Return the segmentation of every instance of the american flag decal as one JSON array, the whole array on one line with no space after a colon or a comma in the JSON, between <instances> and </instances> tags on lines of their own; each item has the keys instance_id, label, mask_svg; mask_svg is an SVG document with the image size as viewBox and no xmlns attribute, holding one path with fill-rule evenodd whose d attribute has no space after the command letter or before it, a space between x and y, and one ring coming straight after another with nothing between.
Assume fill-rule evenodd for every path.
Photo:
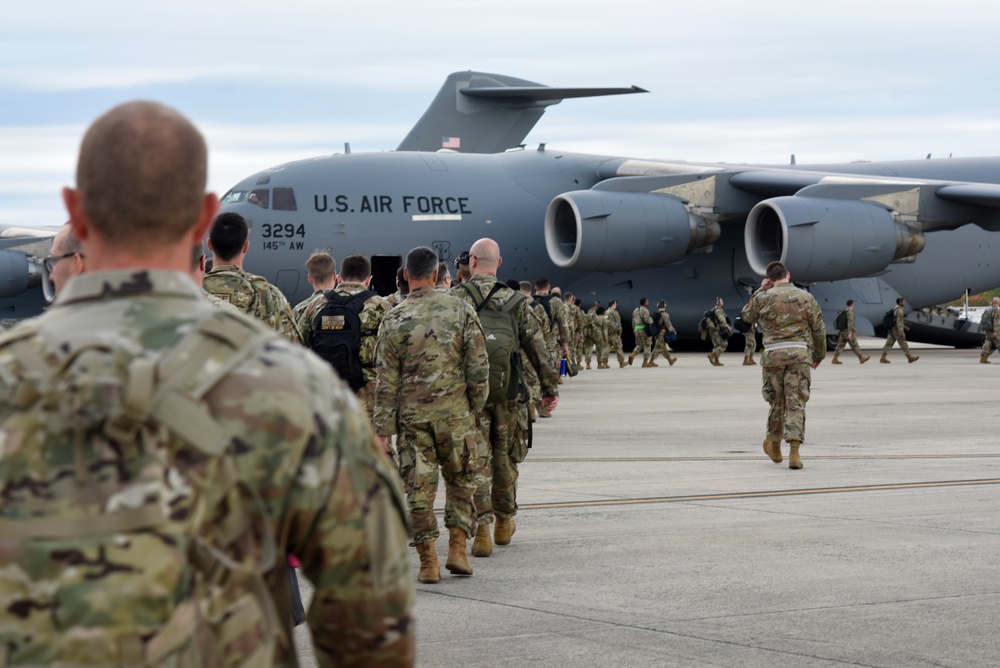
<instances>
[{"instance_id":1,"label":"american flag decal","mask_svg":"<svg viewBox=\"0 0 1000 668\"><path fill-rule=\"evenodd\" d=\"M460 149L460 137L442 137L442 148L453 149Z\"/></svg>"}]
</instances>

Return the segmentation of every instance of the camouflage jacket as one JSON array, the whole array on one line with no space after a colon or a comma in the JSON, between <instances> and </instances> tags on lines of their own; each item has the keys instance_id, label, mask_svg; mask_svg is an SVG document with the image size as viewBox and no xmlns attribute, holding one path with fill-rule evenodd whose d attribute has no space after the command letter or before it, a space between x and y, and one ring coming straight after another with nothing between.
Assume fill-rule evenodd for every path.
<instances>
[{"instance_id":1,"label":"camouflage jacket","mask_svg":"<svg viewBox=\"0 0 1000 668\"><path fill-rule=\"evenodd\" d=\"M14 407L24 398L13 391L38 373L28 357L55 365L97 345L114 352L132 369L176 349L196 324L207 318L242 332L255 332L254 345L227 370L224 365L203 364L183 376L185 384L209 374L214 380L200 396L201 412L219 433L233 475L256 500L239 508L258 533L272 527L278 556L293 552L317 590L307 616L320 665L412 665L414 658L414 585L407 552L407 515L397 475L379 449L354 396L319 357L283 339L249 317L214 310L186 274L168 271L125 270L88 273L71 279L49 311L0 337L0 450L1 521L23 520L41 494L65 494L67 519L79 511L71 499L83 489L90 504L101 500L102 488L72 484L82 474L71 452L17 449L24 412ZM176 578L154 583L146 571L149 545L135 542L107 554L87 554L84 545L76 562L61 553L34 554L28 563L7 547L0 549L0 606L25 610L25 616L0 615L0 652L9 652L9 665L108 665L121 656L114 640L118 625L148 629L139 643L163 626L172 611L190 602L194 574L187 568ZM125 442L114 451L94 440L82 443L94 471L119 472L126 491L107 500L109 508L145 494L140 463ZM195 466L185 457L184 425L163 421L156 434L170 469ZM200 534L209 537L231 533L232 505L208 507ZM173 498L158 498L170 506L170 527L187 526L182 500L199 497L195 488L176 487ZM75 598L56 615L46 596L57 588L71 588ZM259 539L246 535L241 560L265 563ZM267 578L278 600L287 594L287 572L279 566ZM27 632L47 654L21 658L15 653ZM278 651L278 656L259 665L288 665L292 659ZM109 601L101 583L113 583L120 598ZM32 471L43 479L18 480L18 471ZM110 648L90 644L111 637ZM80 403L71 392L65 392L66 403ZM108 414L98 411L94 418L102 425ZM228 587L248 587L233 579ZM57 414L50 429L60 429ZM139 655L152 649L138 645ZM232 665L232 656L217 665Z\"/></svg>"},{"instance_id":2,"label":"camouflage jacket","mask_svg":"<svg viewBox=\"0 0 1000 668\"><path fill-rule=\"evenodd\" d=\"M644 327L646 325L651 325L653 321L650 313L647 308L643 306L640 306L633 310L632 317L632 323L634 331L641 331L645 332Z\"/></svg>"},{"instance_id":3,"label":"camouflage jacket","mask_svg":"<svg viewBox=\"0 0 1000 668\"><path fill-rule=\"evenodd\" d=\"M856 334L856 327L855 314L853 309L846 309L846 314L847 324L846 331L848 335Z\"/></svg>"},{"instance_id":4,"label":"camouflage jacket","mask_svg":"<svg viewBox=\"0 0 1000 668\"><path fill-rule=\"evenodd\" d=\"M893 310L893 316L894 320L893 331L897 338L905 338L905 320L904 307L901 305L896 305Z\"/></svg>"},{"instance_id":5,"label":"camouflage jacket","mask_svg":"<svg viewBox=\"0 0 1000 668\"><path fill-rule=\"evenodd\" d=\"M560 297L553 295L549 301L553 330L555 331L558 342L561 345L570 341L572 337L572 328L568 306Z\"/></svg>"},{"instance_id":6,"label":"camouflage jacket","mask_svg":"<svg viewBox=\"0 0 1000 668\"><path fill-rule=\"evenodd\" d=\"M206 291L234 304L244 312L262 321L290 341L301 343L302 339L296 327L291 308L281 291L262 277L250 273L232 264L218 264L205 274L203 286ZM254 294L246 294L251 289Z\"/></svg>"},{"instance_id":7,"label":"camouflage jacket","mask_svg":"<svg viewBox=\"0 0 1000 668\"><path fill-rule=\"evenodd\" d=\"M619 338L621 336L622 326L621 316L616 307L615 309L606 312L606 316L611 324L609 330L609 337L614 337L616 333Z\"/></svg>"},{"instance_id":8,"label":"camouflage jacket","mask_svg":"<svg viewBox=\"0 0 1000 668\"><path fill-rule=\"evenodd\" d=\"M294 306L292 310L294 322L298 328L304 343L308 340L306 336L302 334L302 328L300 322L302 312L315 300L319 298L325 292L322 290L316 290L311 295Z\"/></svg>"},{"instance_id":9,"label":"camouflage jacket","mask_svg":"<svg viewBox=\"0 0 1000 668\"><path fill-rule=\"evenodd\" d=\"M661 322L661 333L674 332L676 331L672 325L670 317L667 311L663 310L659 311Z\"/></svg>"},{"instance_id":10,"label":"camouflage jacket","mask_svg":"<svg viewBox=\"0 0 1000 668\"><path fill-rule=\"evenodd\" d=\"M374 294L365 300L362 311L358 314L361 324L360 359L366 383L374 383L376 376L375 367L377 342L376 338L379 327L386 313L392 308L384 297ZM319 297L311 299L301 313L296 323L302 337L304 345L311 346L316 316L327 302L323 292L319 292ZM370 289L363 284L343 282L335 288L334 293L342 295L352 296Z\"/></svg>"},{"instance_id":11,"label":"camouflage jacket","mask_svg":"<svg viewBox=\"0 0 1000 668\"><path fill-rule=\"evenodd\" d=\"M431 288L419 288L410 292L406 299L386 314L379 330L377 344L378 361L373 424L378 435L385 436L397 434L399 425L454 419L466 414L472 415L482 410L489 393L489 368L484 331L473 309L454 295L440 293Z\"/></svg>"},{"instance_id":12,"label":"camouflage jacket","mask_svg":"<svg viewBox=\"0 0 1000 668\"><path fill-rule=\"evenodd\" d=\"M799 362L817 363L824 359L826 352L826 336L825 325L821 309L813 296L807 292L789 283L779 283L767 290L756 292L742 310L741 317L751 324L759 323L763 330L764 356L761 362L765 367ZM778 344L775 348L769 349L773 344ZM780 344L794 344L786 347ZM799 347L796 343L805 344Z\"/></svg>"},{"instance_id":13,"label":"camouflage jacket","mask_svg":"<svg viewBox=\"0 0 1000 668\"><path fill-rule=\"evenodd\" d=\"M537 323L542 332L545 341L550 350L556 348L558 344L555 332L552 327L548 314L545 310L544 306L540 303L535 302L531 304L531 309L537 318Z\"/></svg>"},{"instance_id":14,"label":"camouflage jacket","mask_svg":"<svg viewBox=\"0 0 1000 668\"><path fill-rule=\"evenodd\" d=\"M514 309L512 313L518 330L520 349L537 371L544 397L558 396L558 371L555 364L549 363L550 357L541 331L529 316L530 303L525 299L520 306ZM490 300L485 308L498 311L511 299L520 294L501 284L501 288ZM495 276L488 274L479 274L474 276L467 282L476 285L484 299L498 282ZM478 304L470 291L463 287L458 286L452 289L452 294L462 299L475 310Z\"/></svg>"},{"instance_id":15,"label":"camouflage jacket","mask_svg":"<svg viewBox=\"0 0 1000 668\"><path fill-rule=\"evenodd\" d=\"M724 329L730 326L725 310L721 306L717 306L712 309L717 319L717 323L713 323L709 318L709 327L712 328Z\"/></svg>"}]
</instances>

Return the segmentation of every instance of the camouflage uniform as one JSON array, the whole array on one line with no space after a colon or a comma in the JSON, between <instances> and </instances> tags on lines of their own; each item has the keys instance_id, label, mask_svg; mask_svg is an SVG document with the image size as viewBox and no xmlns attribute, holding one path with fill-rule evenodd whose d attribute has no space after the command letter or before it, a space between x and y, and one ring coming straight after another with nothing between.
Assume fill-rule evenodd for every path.
<instances>
[{"instance_id":1,"label":"camouflage uniform","mask_svg":"<svg viewBox=\"0 0 1000 668\"><path fill-rule=\"evenodd\" d=\"M764 337L764 351L761 358L763 381L762 394L770 406L767 425L767 438L779 443L783 439L800 443L804 440L805 426L805 405L809 398L812 365L824 359L826 351L825 327L821 310L813 296L789 283L779 283L767 290L756 292L742 311L742 318L752 324L760 323Z\"/></svg>"},{"instance_id":2,"label":"camouflage uniform","mask_svg":"<svg viewBox=\"0 0 1000 668\"><path fill-rule=\"evenodd\" d=\"M527 455L526 431L528 411L523 398L519 397L513 400L484 406L477 417L483 440L487 445L483 471L484 483L479 486L475 497L476 509L479 522L490 525L496 517L507 519L517 515L516 486L518 475L518 465ZM543 397L558 396L558 377L556 369L547 360L544 338L529 315L529 305L525 300L521 306L514 308L512 315L518 330L521 352L538 370ZM484 308L498 311L518 294L503 285ZM497 283L496 277L488 274L476 274L467 283L475 284L484 299ZM478 305L473 295L464 287L458 286L451 291L474 307Z\"/></svg>"},{"instance_id":3,"label":"camouflage uniform","mask_svg":"<svg viewBox=\"0 0 1000 668\"><path fill-rule=\"evenodd\" d=\"M724 309L720 306L716 306L713 310L716 316L717 322L713 322L710 318L708 324L708 328L713 347L711 355L718 361L720 361L720 355L726 351L728 346L728 340L722 337L722 330L729 329L729 323Z\"/></svg>"},{"instance_id":4,"label":"camouflage uniform","mask_svg":"<svg viewBox=\"0 0 1000 668\"><path fill-rule=\"evenodd\" d=\"M233 313L240 313L240 311L232 304L228 301L207 292L202 288L201 290L204 297L213 307Z\"/></svg>"},{"instance_id":5,"label":"camouflage uniform","mask_svg":"<svg viewBox=\"0 0 1000 668\"><path fill-rule=\"evenodd\" d=\"M291 308L281 291L262 277L250 273L233 264L218 264L205 274L203 286L206 291L232 302L242 311L260 320L289 340L298 343L302 343L301 335L296 328ZM251 286L255 294L247 294L247 285Z\"/></svg>"},{"instance_id":6,"label":"camouflage uniform","mask_svg":"<svg viewBox=\"0 0 1000 668\"><path fill-rule=\"evenodd\" d=\"M357 395L371 418L374 410L374 391L376 376L376 353L378 329L385 315L391 308L386 299L374 293L365 300L362 310L358 315L361 323L361 335L359 356L365 381L365 385L357 391ZM315 327L315 320L319 312L328 302L322 291L318 298L314 297L305 306L296 321L296 325L306 346L311 346ZM361 283L341 282L334 290L334 294L352 296L370 289Z\"/></svg>"},{"instance_id":7,"label":"camouflage uniform","mask_svg":"<svg viewBox=\"0 0 1000 668\"><path fill-rule=\"evenodd\" d=\"M588 368L590 368L591 360L595 350L598 346L603 330L603 322L599 323L597 314L596 313L597 307L593 307L584 313L586 324L583 343L582 354L583 360Z\"/></svg>"},{"instance_id":8,"label":"camouflage uniform","mask_svg":"<svg viewBox=\"0 0 1000 668\"><path fill-rule=\"evenodd\" d=\"M643 366L648 366L650 362L652 353L651 354L652 339L646 331L645 325L652 325L652 318L647 308L641 305L632 311L632 321L636 343L635 347L630 356L629 362L631 363L641 350L643 357Z\"/></svg>"},{"instance_id":9,"label":"camouflage uniform","mask_svg":"<svg viewBox=\"0 0 1000 668\"><path fill-rule=\"evenodd\" d=\"M835 361L846 346L849 345L858 358L863 360L864 356L856 339L855 315L853 309L846 309L847 327L846 329L838 331L838 342L835 349L834 354Z\"/></svg>"},{"instance_id":10,"label":"camouflage uniform","mask_svg":"<svg viewBox=\"0 0 1000 668\"><path fill-rule=\"evenodd\" d=\"M900 348L904 353L908 359L914 358L910 353L909 347L905 337L905 333L904 310L903 305L897 305L893 310L893 316L894 322L893 327L889 329L885 343L882 350L883 360L894 344L898 341Z\"/></svg>"},{"instance_id":11,"label":"camouflage uniform","mask_svg":"<svg viewBox=\"0 0 1000 668\"><path fill-rule=\"evenodd\" d=\"M606 312L600 315L594 314L594 319L595 343L597 351L598 368L608 368L609 350L608 346L609 324L608 314Z\"/></svg>"},{"instance_id":12,"label":"camouflage uniform","mask_svg":"<svg viewBox=\"0 0 1000 668\"><path fill-rule=\"evenodd\" d=\"M255 320L211 308L185 273L133 269L86 273L68 282L52 309L0 338L0 435L7 446L1 457L0 545L0 655L10 665L106 666L110 665L233 666L264 645L260 626L247 626L224 642L204 643L213 615L234 626L252 607L228 608L228 603L251 594L252 579L195 567L207 554L165 539L178 534L228 546L225 557L250 568L267 569L275 554L295 553L316 592L307 617L320 665L413 665L413 579L406 550L405 514L395 472L380 451L353 396L313 354L280 338ZM20 554L11 538L31 528L30 516L40 502L66 506L62 532L73 529L75 518L118 520L135 508L160 508L158 529L118 534L84 529L87 540L33 539ZM138 412L140 439L116 427L125 407L142 391L101 395L100 387L149 389L138 369L178 370L168 377L186 393L204 383L196 401L151 422L152 412ZM119 365L96 377L89 396L40 388L41 403L59 399L67 411L25 407L26 391L43 367L69 364L87 373L92 355L114 356ZM224 334L211 349L216 365L169 355L203 334L205 324ZM289 627L274 656L250 656L256 666L292 665ZM267 576L275 601L288 600L288 574L281 566ZM46 441L32 442L26 419L48 414ZM71 427L87 408L93 423L83 426L84 441L74 449ZM216 503L216 487L238 490L245 504L227 496ZM218 457L198 444L212 434ZM269 537L277 544L267 560Z\"/></svg>"},{"instance_id":13,"label":"camouflage uniform","mask_svg":"<svg viewBox=\"0 0 1000 668\"><path fill-rule=\"evenodd\" d=\"M568 305L557 295L551 295L550 305L552 326L556 336L557 347L554 355L557 362L562 359L562 354L561 349L563 345L567 346L572 354L573 327Z\"/></svg>"},{"instance_id":14,"label":"camouflage uniform","mask_svg":"<svg viewBox=\"0 0 1000 668\"><path fill-rule=\"evenodd\" d=\"M654 362L659 354L668 360L671 365L675 362L677 358L670 355L670 349L666 341L665 336L668 332L676 332L675 328L673 327L668 313L664 310L660 310L661 326L661 332L654 337L654 344L651 361Z\"/></svg>"},{"instance_id":15,"label":"camouflage uniform","mask_svg":"<svg viewBox=\"0 0 1000 668\"><path fill-rule=\"evenodd\" d=\"M608 338L609 350L615 352L620 366L621 367L625 366L625 357L623 352L622 331L622 322L620 314L616 308L607 312L607 317L609 322L608 331Z\"/></svg>"},{"instance_id":16,"label":"camouflage uniform","mask_svg":"<svg viewBox=\"0 0 1000 668\"><path fill-rule=\"evenodd\" d=\"M294 322L298 325L303 311L315 300L322 296L324 292L323 290L316 290L314 293L294 306L292 311ZM300 333L302 336L303 342L307 345L308 338L302 334L301 327L299 327Z\"/></svg>"},{"instance_id":17,"label":"camouflage uniform","mask_svg":"<svg viewBox=\"0 0 1000 668\"><path fill-rule=\"evenodd\" d=\"M526 356L522 356L522 362L526 380L528 385L532 410L537 411L542 399L540 379L534 364ZM546 342L546 350L541 364L550 368L555 368L549 349L548 341L545 335L547 331L546 315L541 304L529 307L529 316L534 322L538 330L543 333L543 338Z\"/></svg>"},{"instance_id":18,"label":"camouflage uniform","mask_svg":"<svg viewBox=\"0 0 1000 668\"><path fill-rule=\"evenodd\" d=\"M984 332L984 343L981 352L981 362L988 363L988 358L992 353L994 348L1000 349L1000 318L997 317L1000 315L1000 309L993 307L989 307L992 312L992 328L988 331Z\"/></svg>"},{"instance_id":19,"label":"camouflage uniform","mask_svg":"<svg viewBox=\"0 0 1000 668\"><path fill-rule=\"evenodd\" d=\"M463 529L469 537L475 534L476 524L473 496L479 482L481 449L474 416L485 403L488 393L489 366L483 329L474 311L456 297L426 287L412 290L402 302L386 314L378 334L378 362L373 426L380 436L397 435L400 468L414 529L413 546L436 540L440 533L434 509L440 469L446 488L445 527Z\"/></svg>"}]
</instances>

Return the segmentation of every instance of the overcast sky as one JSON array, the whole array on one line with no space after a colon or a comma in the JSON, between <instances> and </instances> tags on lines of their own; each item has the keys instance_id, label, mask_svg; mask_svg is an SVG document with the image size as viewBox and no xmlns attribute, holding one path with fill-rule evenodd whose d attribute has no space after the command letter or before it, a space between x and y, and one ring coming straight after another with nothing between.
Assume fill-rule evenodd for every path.
<instances>
[{"instance_id":1,"label":"overcast sky","mask_svg":"<svg viewBox=\"0 0 1000 668\"><path fill-rule=\"evenodd\" d=\"M468 69L504 74L554 86L641 86L649 94L566 101L550 108L526 140L567 150L626 156L707 161L785 163L794 152L799 163L1000 154L1000 39L1000 4L994 1L850 0L828 3L778 0L674 2L669 1L507 0L502 8L466 1L217 1L33 0L6 6L0 26L0 224L59 224L65 220L58 191L71 183L79 141L88 123L116 103L137 98L157 99L179 109L202 127L210 146L210 188L222 194L237 181L261 169L291 160L342 151L345 141L356 151L393 149L421 115L449 73Z\"/></svg>"}]
</instances>

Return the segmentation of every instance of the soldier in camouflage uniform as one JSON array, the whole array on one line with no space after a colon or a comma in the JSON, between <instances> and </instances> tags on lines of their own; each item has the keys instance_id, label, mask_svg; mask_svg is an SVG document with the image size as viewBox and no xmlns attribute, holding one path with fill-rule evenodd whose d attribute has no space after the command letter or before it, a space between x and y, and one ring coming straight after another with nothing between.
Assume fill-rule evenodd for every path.
<instances>
[{"instance_id":1,"label":"soldier in camouflage uniform","mask_svg":"<svg viewBox=\"0 0 1000 668\"><path fill-rule=\"evenodd\" d=\"M195 285L199 286L203 285L203 281L206 270L206 257L207 255L204 243L202 242L195 245L192 250L192 261L190 273ZM234 313L241 313L238 309L228 301L206 292L201 286L201 291L203 295L209 302L214 307Z\"/></svg>"},{"instance_id":2,"label":"soldier in camouflage uniform","mask_svg":"<svg viewBox=\"0 0 1000 668\"><path fill-rule=\"evenodd\" d=\"M488 557L492 552L488 525L497 519L493 539L499 545L508 545L516 527L514 517L517 513L516 490L519 464L527 455L526 429L527 407L522 396L510 400L488 401L477 417L483 441L487 444L484 471L485 482L477 489L475 500L479 524L472 551L475 557ZM488 297L484 309L500 310L513 299L521 302L509 312L516 327L521 351L539 372L543 398L541 403L550 413L558 403L558 374L547 361L544 338L529 315L528 301L496 280L496 273L502 262L499 248L495 241L485 238L477 241L470 250L470 279L452 291L476 309ZM499 284L499 290L490 298L491 291Z\"/></svg>"},{"instance_id":3,"label":"soldier in camouflage uniform","mask_svg":"<svg viewBox=\"0 0 1000 668\"><path fill-rule=\"evenodd\" d=\"M731 333L731 329L725 312L723 308L723 300L720 296L716 301L713 311L715 319L709 318L707 322L708 332L710 336L713 347L712 351L708 357L713 366L723 366L720 356L726 351L728 344L728 336L724 336L724 333Z\"/></svg>"},{"instance_id":4,"label":"soldier in camouflage uniform","mask_svg":"<svg viewBox=\"0 0 1000 668\"><path fill-rule=\"evenodd\" d=\"M598 358L598 368L602 368L599 357L599 342L604 336L603 308L601 308L599 301L595 301L591 308L586 311L587 325L584 340L583 355L587 368L590 368L591 359L596 351ZM599 321L597 313L599 309L603 315Z\"/></svg>"},{"instance_id":5,"label":"soldier in camouflage uniform","mask_svg":"<svg viewBox=\"0 0 1000 668\"><path fill-rule=\"evenodd\" d=\"M652 337L646 332L646 326L653 324L652 318L647 307L648 303L648 298L642 297L639 302L639 306L633 310L632 317L632 323L636 344L627 362L630 366L641 350L643 357L643 367L659 366L651 363L651 357Z\"/></svg>"},{"instance_id":6,"label":"soldier in camouflage uniform","mask_svg":"<svg viewBox=\"0 0 1000 668\"><path fill-rule=\"evenodd\" d=\"M658 309L658 315L660 319L660 332L656 335L653 349L651 363L655 363L657 355L663 355L671 366L677 361L676 357L670 355L670 349L666 341L666 335L671 332L677 333L671 322L670 317L666 310L666 301L660 300L657 305Z\"/></svg>"},{"instance_id":7,"label":"soldier in camouflage uniform","mask_svg":"<svg viewBox=\"0 0 1000 668\"><path fill-rule=\"evenodd\" d=\"M610 368L608 364L609 354L608 340L609 330L609 321L607 317L607 311L605 307L599 305L594 314L594 323L596 347L597 351L598 369L606 369Z\"/></svg>"},{"instance_id":8,"label":"soldier in camouflage uniform","mask_svg":"<svg viewBox=\"0 0 1000 668\"><path fill-rule=\"evenodd\" d=\"M582 343L584 335L582 317L582 312L576 304L576 299L570 291L563 295L559 295L565 304L567 315L567 320L570 332L569 349L569 355L577 364L578 369L582 368Z\"/></svg>"},{"instance_id":9,"label":"soldier in camouflage uniform","mask_svg":"<svg viewBox=\"0 0 1000 668\"><path fill-rule=\"evenodd\" d=\"M365 384L355 392L371 418L374 410L374 391L376 375L376 339L380 324L386 313L392 308L384 297L372 293L364 302L362 309L358 315L361 327L361 335L359 356ZM369 290L371 279L371 264L366 256L359 254L352 254L342 259L338 286L333 289L334 294L350 297ZM302 335L304 344L311 348L318 314L328 302L325 294L321 293L319 298L312 300L301 313L296 324Z\"/></svg>"},{"instance_id":10,"label":"soldier in camouflage uniform","mask_svg":"<svg viewBox=\"0 0 1000 668\"><path fill-rule=\"evenodd\" d=\"M905 325L904 314L905 299L901 297L896 299L896 306L893 310L893 326L888 330L886 341L883 347L880 363L888 364L887 354L897 340L907 359L908 363L912 363L918 360L919 356L911 355L905 336L905 331L910 327Z\"/></svg>"},{"instance_id":11,"label":"soldier in camouflage uniform","mask_svg":"<svg viewBox=\"0 0 1000 668\"><path fill-rule=\"evenodd\" d=\"M548 278L540 277L535 281L535 303L545 311L551 336L546 338L549 348L551 358L557 370L562 358L569 355L569 346L570 334L565 304L552 290ZM540 409L539 413L541 417L549 417Z\"/></svg>"},{"instance_id":12,"label":"soldier in camouflage uniform","mask_svg":"<svg viewBox=\"0 0 1000 668\"><path fill-rule=\"evenodd\" d=\"M617 300L610 300L606 314L609 323L608 332L608 339L609 351L615 352L621 369L627 364L623 351L622 332L622 322L620 314L617 309Z\"/></svg>"},{"instance_id":13,"label":"soldier in camouflage uniform","mask_svg":"<svg viewBox=\"0 0 1000 668\"><path fill-rule=\"evenodd\" d=\"M763 330L764 351L761 358L763 380L762 393L769 406L767 432L763 445L764 452L776 463L782 462L781 443L783 437L790 445L789 469L801 469L803 465L798 451L805 434L805 407L810 395L811 370L819 365L826 353L826 333L821 309L813 296L790 283L790 274L781 262L772 262L767 266L765 279L775 284L771 288L756 292L743 309L740 317L752 324L760 324Z\"/></svg>"},{"instance_id":14,"label":"soldier in camouflage uniform","mask_svg":"<svg viewBox=\"0 0 1000 668\"><path fill-rule=\"evenodd\" d=\"M396 278L397 291L385 298L392 308L401 303L405 299L409 292L409 286L405 276L405 267L402 266L398 268Z\"/></svg>"},{"instance_id":15,"label":"soldier in camouflage uniform","mask_svg":"<svg viewBox=\"0 0 1000 668\"><path fill-rule=\"evenodd\" d=\"M302 313L315 301L319 300L326 291L336 288L338 279L336 271L336 260L327 252L318 252L311 255L306 262L307 279L314 291L312 295L299 303L293 308L293 318L304 344L309 346L309 337L302 330Z\"/></svg>"},{"instance_id":16,"label":"soldier in camouflage uniform","mask_svg":"<svg viewBox=\"0 0 1000 668\"><path fill-rule=\"evenodd\" d=\"M406 551L406 528L397 479L352 395L319 359L248 317L211 308L189 276L192 250L208 230L219 203L215 195L205 194L207 151L199 131L175 111L151 102L133 102L113 109L90 126L80 149L76 189L64 189L64 199L89 263L88 272L69 281L51 309L0 337L0 490L0 562L0 664L7 666L269 666L294 664L289 615L275 616L274 603L288 600L288 573L273 560L294 551L317 590L307 616L320 665L414 665L413 582Z\"/></svg>"},{"instance_id":17,"label":"soldier in camouflage uniform","mask_svg":"<svg viewBox=\"0 0 1000 668\"><path fill-rule=\"evenodd\" d=\"M244 258L249 249L248 235L249 229L245 219L237 212L225 212L216 218L209 235L208 245L215 255L215 261L211 270L206 273L203 286L206 291L232 303L243 312L257 318L292 342L301 343L302 339L295 325L291 308L281 291L261 277L247 272L243 269Z\"/></svg>"},{"instance_id":18,"label":"soldier in camouflage uniform","mask_svg":"<svg viewBox=\"0 0 1000 668\"><path fill-rule=\"evenodd\" d=\"M545 354L542 364L555 368L549 349L549 339L551 335L544 307L539 304L533 304L532 285L529 281L522 281L508 280L508 287L518 290L529 304L529 317L534 321L535 325L542 334L546 344ZM540 379L534 365L526 355L522 355L522 364L530 395L531 421L535 420L542 399Z\"/></svg>"},{"instance_id":19,"label":"soldier in camouflage uniform","mask_svg":"<svg viewBox=\"0 0 1000 668\"><path fill-rule=\"evenodd\" d=\"M435 291L438 257L432 249L419 246L409 252L404 268L411 289L406 299L384 316L378 337L378 365L374 421L375 430L384 443L396 434L400 468L413 525L415 546L420 558L419 582L434 583L440 582L440 568L435 546L439 531L434 506L440 472L446 484L445 525L449 530L449 544L446 568L456 575L472 575L466 554L467 539L476 532L476 510L473 499L479 481L482 448L475 420L488 395L489 366L484 333L474 310L455 296Z\"/></svg>"},{"instance_id":20,"label":"soldier in camouflage uniform","mask_svg":"<svg viewBox=\"0 0 1000 668\"><path fill-rule=\"evenodd\" d=\"M980 362L986 364L990 364L989 358L994 348L1000 349L1000 316L1000 297L994 297L991 306L991 326L984 331L984 343L981 352L981 357Z\"/></svg>"},{"instance_id":21,"label":"soldier in camouflage uniform","mask_svg":"<svg viewBox=\"0 0 1000 668\"><path fill-rule=\"evenodd\" d=\"M856 333L854 307L854 299L849 299L846 303L845 314L846 312L846 328L842 330L838 330L838 340L831 363L837 365L842 364L838 359L845 346L849 344L852 350L858 357L861 364L863 364L871 358L863 354L856 339Z\"/></svg>"}]
</instances>

